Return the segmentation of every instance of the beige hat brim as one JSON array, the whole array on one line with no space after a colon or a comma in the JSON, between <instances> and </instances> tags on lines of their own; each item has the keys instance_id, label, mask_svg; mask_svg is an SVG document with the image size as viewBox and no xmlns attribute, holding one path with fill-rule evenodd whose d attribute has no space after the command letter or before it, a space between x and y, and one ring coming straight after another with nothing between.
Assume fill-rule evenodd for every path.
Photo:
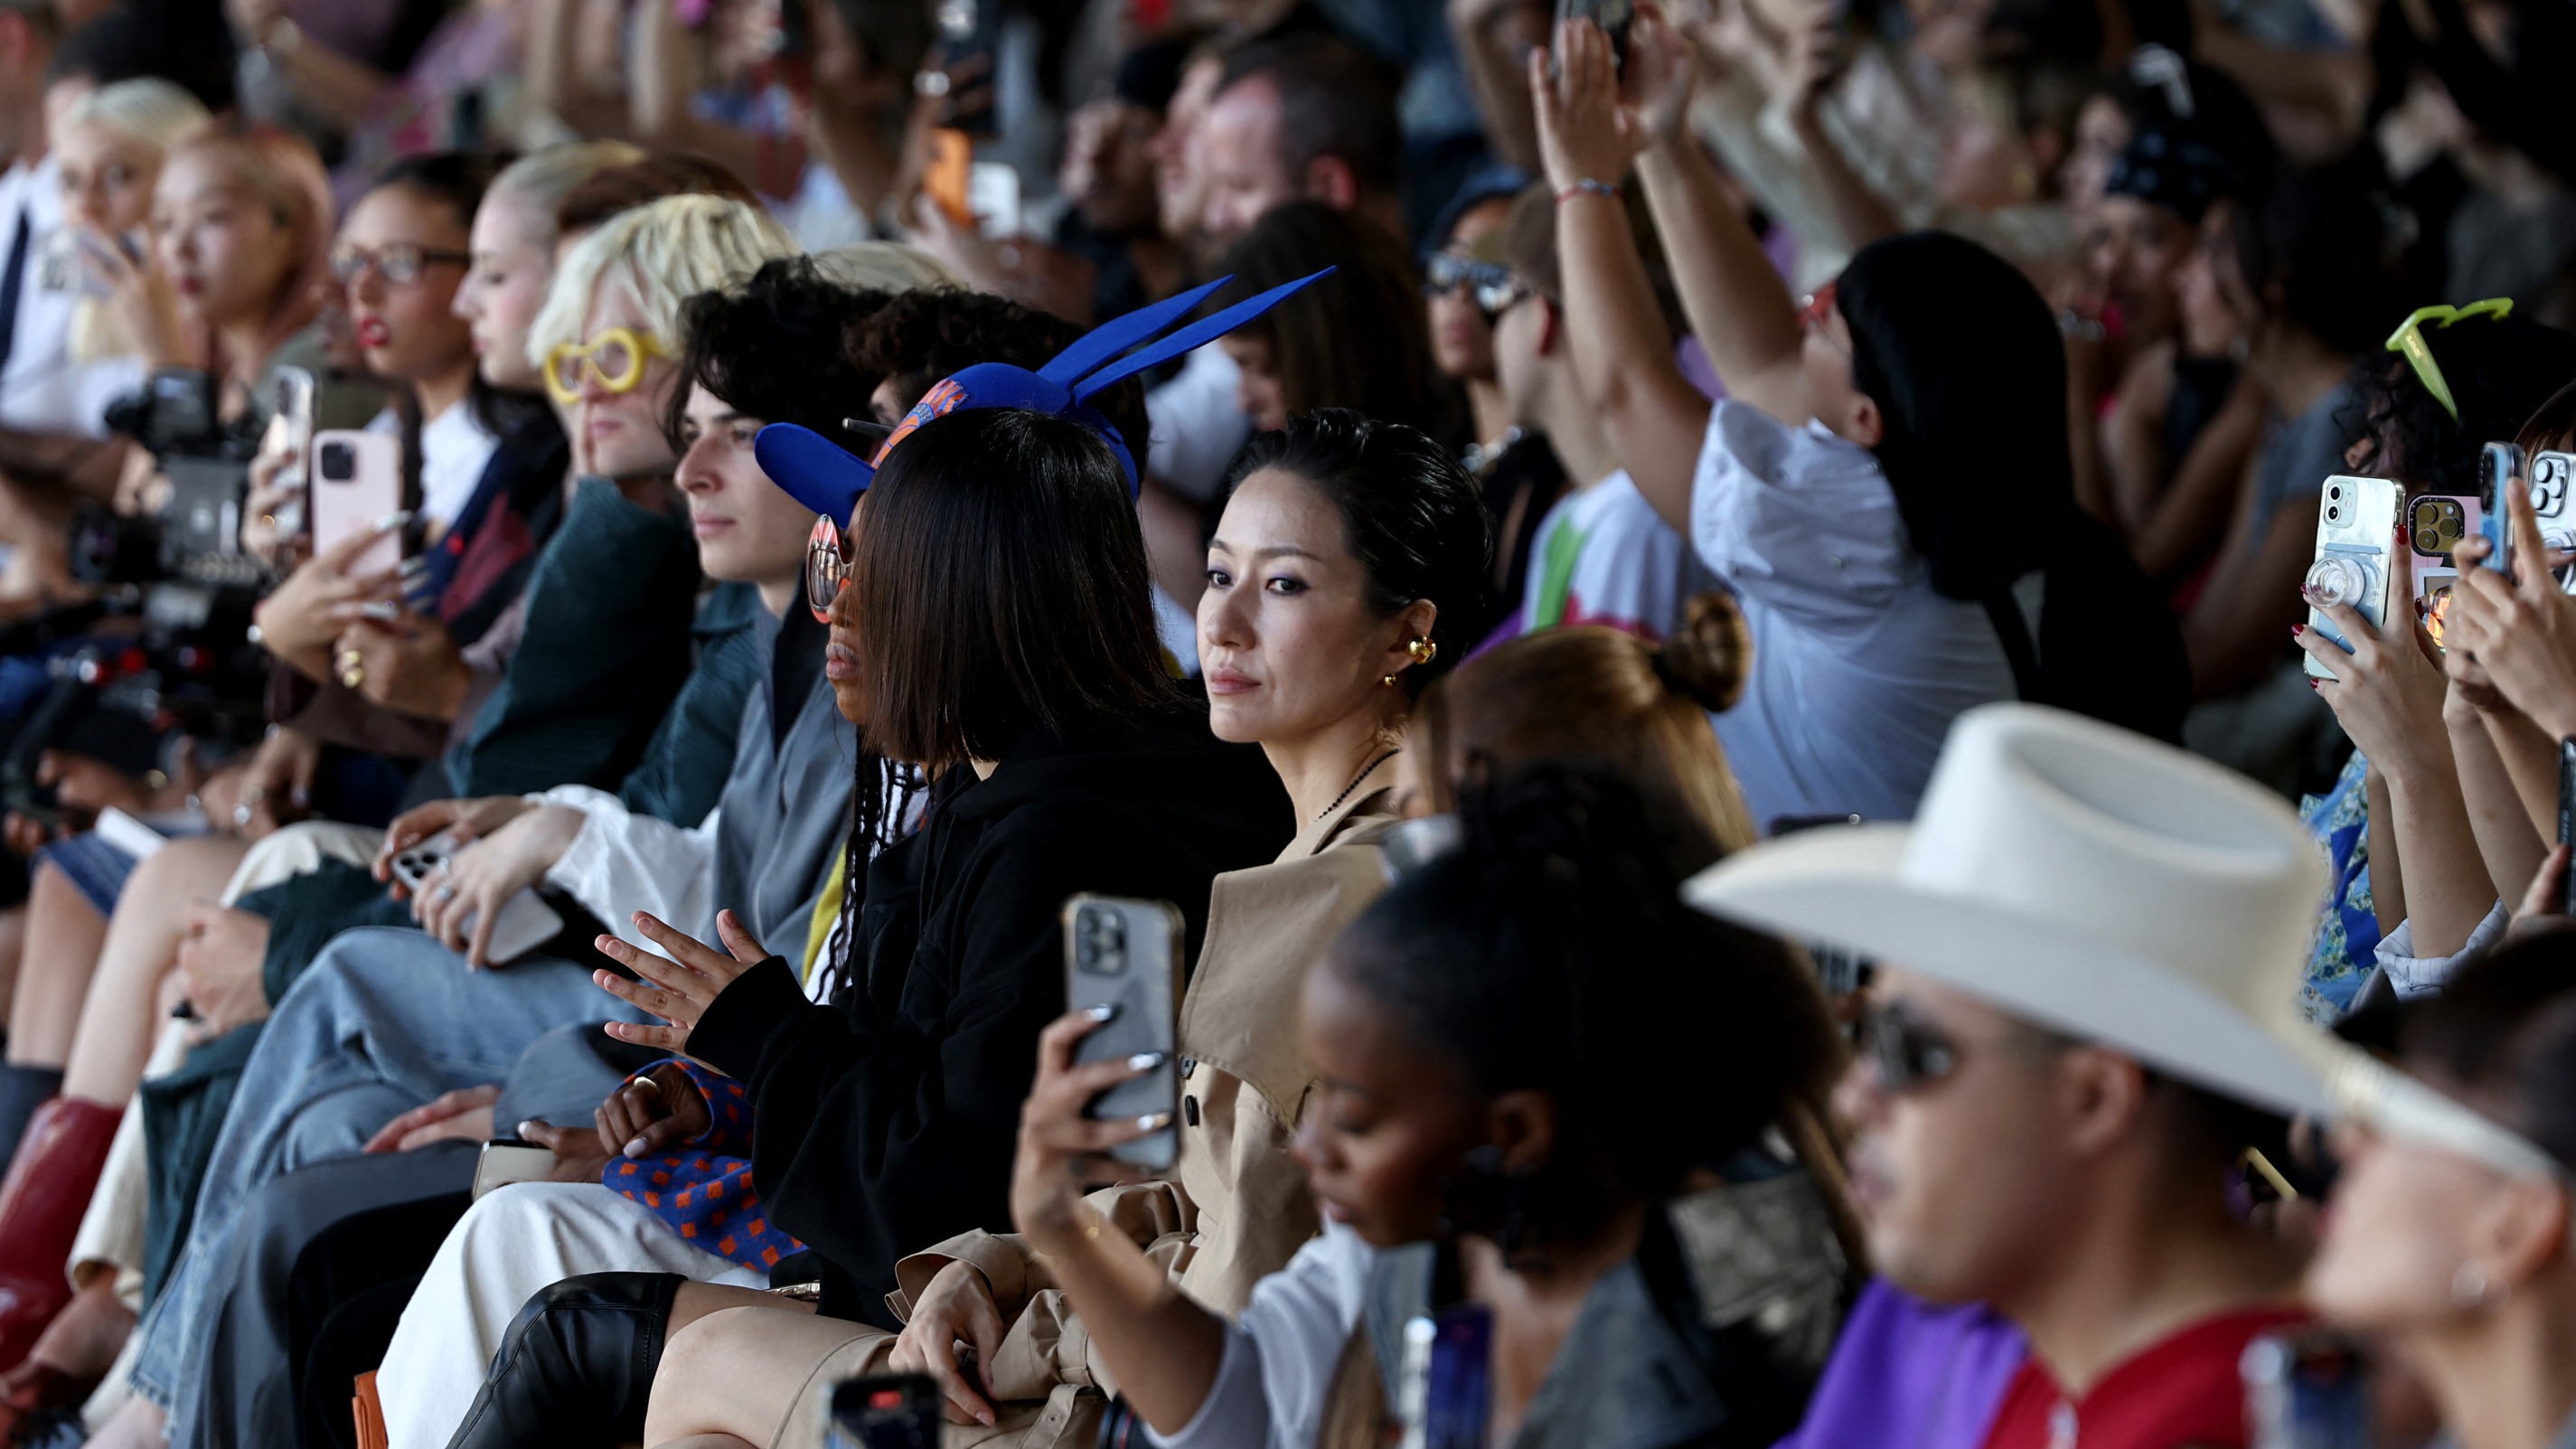
<instances>
[{"instance_id":1,"label":"beige hat brim","mask_svg":"<svg viewBox=\"0 0 2576 1449\"><path fill-rule=\"evenodd\" d=\"M1825 943L1941 980L2031 1022L2106 1044L2195 1084L2284 1115L2321 1111L2327 1102L2316 1068L2265 1025L2197 984L2108 943L1994 903L1924 890L1903 878L1911 826L1884 824L1820 829L1778 839L1721 861L1685 883L1684 898L1703 911L1766 929L1791 939Z\"/></svg>"}]
</instances>

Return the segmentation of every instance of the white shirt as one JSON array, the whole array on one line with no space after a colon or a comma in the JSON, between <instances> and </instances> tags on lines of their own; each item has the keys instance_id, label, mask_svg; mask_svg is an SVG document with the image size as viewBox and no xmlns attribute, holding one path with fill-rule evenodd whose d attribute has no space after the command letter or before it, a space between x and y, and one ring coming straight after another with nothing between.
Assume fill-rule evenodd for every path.
<instances>
[{"instance_id":1,"label":"white shirt","mask_svg":"<svg viewBox=\"0 0 2576 1449\"><path fill-rule=\"evenodd\" d=\"M1660 518L1624 468L1556 502L1533 537L1522 607L1523 632L1589 625L1610 626L1657 642L1672 636L1681 625L1689 598L1722 586L1700 562L1687 541Z\"/></svg>"},{"instance_id":2,"label":"white shirt","mask_svg":"<svg viewBox=\"0 0 2576 1449\"><path fill-rule=\"evenodd\" d=\"M1221 346L1207 345L1186 354L1180 373L1148 393L1147 408L1152 433L1146 471L1184 496L1202 503L1212 500L1229 465L1251 435L1251 423L1237 403L1239 369Z\"/></svg>"},{"instance_id":3,"label":"white shirt","mask_svg":"<svg viewBox=\"0 0 2576 1449\"><path fill-rule=\"evenodd\" d=\"M1260 1280L1241 1316L1229 1327L1217 1376L1197 1415L1177 1433L1167 1436L1146 1429L1150 1441L1167 1449L1243 1449L1260 1444L1276 1449L1305 1449L1316 1442L1336 1368L1363 1311L1375 1252L1347 1226L1327 1221L1321 1234L1302 1247L1285 1268Z\"/></svg>"},{"instance_id":4,"label":"white shirt","mask_svg":"<svg viewBox=\"0 0 2576 1449\"><path fill-rule=\"evenodd\" d=\"M1969 707L2017 697L2011 669L1990 619L1980 604L1947 599L1930 588L1927 565L1912 549L1891 488L1872 455L1813 422L1794 430L1741 402L1723 401L1713 409L1694 480L1690 533L1701 560L1735 591L1753 635L1752 671L1743 701L1716 719L1716 728L1758 826L1787 815L1856 813L1873 820L1910 820L1952 720Z\"/></svg>"},{"instance_id":5,"label":"white shirt","mask_svg":"<svg viewBox=\"0 0 2576 1449\"><path fill-rule=\"evenodd\" d=\"M443 529L461 513L474 494L499 440L476 419L469 399L461 399L421 426L421 514ZM381 434L399 434L400 418L390 407L370 421L367 431Z\"/></svg>"},{"instance_id":6,"label":"white shirt","mask_svg":"<svg viewBox=\"0 0 2576 1449\"><path fill-rule=\"evenodd\" d=\"M0 426L36 432L105 436L103 413L107 402L142 385L144 370L138 358L112 358L75 366L70 359L70 330L78 292L49 290L41 284L39 257L49 236L65 224L57 167L50 156L37 163L16 162L0 175L0 267L4 267L20 214L29 222L12 343L5 368L0 368Z\"/></svg>"}]
</instances>

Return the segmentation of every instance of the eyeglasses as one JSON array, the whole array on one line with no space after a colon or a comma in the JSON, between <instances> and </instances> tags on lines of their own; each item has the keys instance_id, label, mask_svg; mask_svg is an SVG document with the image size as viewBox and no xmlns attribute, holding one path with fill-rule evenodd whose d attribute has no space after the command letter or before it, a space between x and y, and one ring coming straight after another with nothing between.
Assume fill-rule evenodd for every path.
<instances>
[{"instance_id":1,"label":"eyeglasses","mask_svg":"<svg viewBox=\"0 0 2576 1449\"><path fill-rule=\"evenodd\" d=\"M472 259L469 253L423 247L412 243L398 242L372 249L344 241L334 246L328 257L328 268L335 281L344 287L353 285L370 266L390 285L408 286L420 280L426 268L432 265L470 266Z\"/></svg>"},{"instance_id":2,"label":"eyeglasses","mask_svg":"<svg viewBox=\"0 0 2576 1449\"><path fill-rule=\"evenodd\" d=\"M2417 309L2390 335L2384 349L2403 355L2425 388L2457 422L2460 413L2452 392L2422 333L2427 322L2443 328L2465 319L2479 316L2506 317L2512 309L2512 298L2498 296L2457 307L2438 304Z\"/></svg>"},{"instance_id":3,"label":"eyeglasses","mask_svg":"<svg viewBox=\"0 0 2576 1449\"><path fill-rule=\"evenodd\" d=\"M810 611L818 622L828 623L835 600L847 582L849 567L844 538L836 523L829 517L818 517L807 542L804 575L806 598Z\"/></svg>"},{"instance_id":4,"label":"eyeglasses","mask_svg":"<svg viewBox=\"0 0 2576 1449\"><path fill-rule=\"evenodd\" d=\"M1861 1006L1857 1023L1859 1050L1871 1061L1883 1089L1892 1093L1907 1093L1941 1080L1958 1069L1960 1048L1950 1037L1900 1004L1867 1002Z\"/></svg>"},{"instance_id":5,"label":"eyeglasses","mask_svg":"<svg viewBox=\"0 0 2576 1449\"><path fill-rule=\"evenodd\" d=\"M667 349L649 333L616 326L583 343L558 343L545 358L544 375L549 392L559 404L570 406L579 400L585 372L607 392L618 395L632 390L640 384L648 357L669 357Z\"/></svg>"},{"instance_id":6,"label":"eyeglasses","mask_svg":"<svg viewBox=\"0 0 2576 1449\"><path fill-rule=\"evenodd\" d=\"M1532 289L1514 277L1507 267L1445 252L1434 252L1428 260L1422 289L1425 298L1439 298L1464 287L1471 288L1471 300L1490 326L1520 301L1532 295Z\"/></svg>"}]
</instances>

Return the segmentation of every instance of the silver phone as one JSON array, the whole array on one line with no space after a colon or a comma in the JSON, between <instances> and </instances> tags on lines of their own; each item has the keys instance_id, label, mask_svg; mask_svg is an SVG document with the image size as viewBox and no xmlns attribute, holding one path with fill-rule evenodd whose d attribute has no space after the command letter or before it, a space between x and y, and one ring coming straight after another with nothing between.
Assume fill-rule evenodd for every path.
<instances>
[{"instance_id":1,"label":"silver phone","mask_svg":"<svg viewBox=\"0 0 2576 1449\"><path fill-rule=\"evenodd\" d=\"M1110 1150L1111 1157L1155 1172L1169 1169L1177 1158L1179 1073L1176 1064L1177 1008L1181 987L1181 953L1186 927L1179 910L1165 902L1082 894L1068 900L1063 909L1067 964L1067 1003L1075 1011L1110 1005L1116 1013L1080 1041L1075 1060L1086 1063L1160 1052L1164 1061L1154 1070L1103 1093L1088 1106L1086 1115L1101 1120L1173 1113L1173 1125Z\"/></svg>"}]
</instances>

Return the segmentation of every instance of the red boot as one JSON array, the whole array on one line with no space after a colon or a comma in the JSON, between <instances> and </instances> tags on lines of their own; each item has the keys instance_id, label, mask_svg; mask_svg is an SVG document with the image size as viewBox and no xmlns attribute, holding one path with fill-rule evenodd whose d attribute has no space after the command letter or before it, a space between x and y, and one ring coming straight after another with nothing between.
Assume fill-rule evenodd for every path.
<instances>
[{"instance_id":1,"label":"red boot","mask_svg":"<svg viewBox=\"0 0 2576 1449\"><path fill-rule=\"evenodd\" d=\"M123 1112L121 1108L58 1096L40 1107L28 1126L0 1189L0 1374L16 1367L72 1294L66 1263Z\"/></svg>"}]
</instances>

